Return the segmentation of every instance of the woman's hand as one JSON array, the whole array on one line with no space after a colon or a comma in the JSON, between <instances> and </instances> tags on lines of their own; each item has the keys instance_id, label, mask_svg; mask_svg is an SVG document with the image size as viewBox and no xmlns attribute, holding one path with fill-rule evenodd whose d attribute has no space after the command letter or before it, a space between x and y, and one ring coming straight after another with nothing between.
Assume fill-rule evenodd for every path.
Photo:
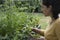
<instances>
[{"instance_id":1,"label":"woman's hand","mask_svg":"<svg viewBox=\"0 0 60 40\"><path fill-rule=\"evenodd\" d=\"M34 28L31 30L33 31L43 36L44 36L44 32L45 30Z\"/></svg>"}]
</instances>

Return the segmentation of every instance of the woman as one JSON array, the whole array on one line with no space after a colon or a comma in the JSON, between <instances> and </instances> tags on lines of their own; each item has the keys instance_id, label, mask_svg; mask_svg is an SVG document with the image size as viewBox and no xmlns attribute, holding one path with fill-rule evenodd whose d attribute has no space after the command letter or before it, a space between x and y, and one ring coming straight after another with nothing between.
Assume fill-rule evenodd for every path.
<instances>
[{"instance_id":1,"label":"woman","mask_svg":"<svg viewBox=\"0 0 60 40\"><path fill-rule=\"evenodd\" d=\"M60 20L59 16L60 10L60 0L42 0L42 10L45 16L50 16L51 17L51 21L49 27L46 28L46 30L43 30L39 29L41 30L33 28L32 30L35 32L36 32L45 37L45 40L60 40Z\"/></svg>"}]
</instances>

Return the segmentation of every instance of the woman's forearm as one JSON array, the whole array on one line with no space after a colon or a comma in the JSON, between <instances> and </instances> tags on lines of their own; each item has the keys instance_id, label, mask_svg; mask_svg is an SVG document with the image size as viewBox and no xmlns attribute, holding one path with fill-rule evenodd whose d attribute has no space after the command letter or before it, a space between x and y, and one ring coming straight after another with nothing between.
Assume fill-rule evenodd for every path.
<instances>
[{"instance_id":1,"label":"woman's forearm","mask_svg":"<svg viewBox=\"0 0 60 40\"><path fill-rule=\"evenodd\" d=\"M44 36L44 31L46 30L38 29L33 29L33 31L43 36Z\"/></svg>"}]
</instances>

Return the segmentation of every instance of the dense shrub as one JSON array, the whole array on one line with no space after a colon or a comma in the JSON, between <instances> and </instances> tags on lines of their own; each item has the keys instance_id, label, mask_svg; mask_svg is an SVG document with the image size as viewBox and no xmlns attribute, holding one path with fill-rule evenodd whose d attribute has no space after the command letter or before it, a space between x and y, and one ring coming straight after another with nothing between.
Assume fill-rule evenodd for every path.
<instances>
[{"instance_id":1,"label":"dense shrub","mask_svg":"<svg viewBox=\"0 0 60 40\"><path fill-rule=\"evenodd\" d=\"M38 15L37 16L33 16L34 14L31 14L31 13L25 13L25 10L26 12L32 12L36 7L39 6L39 4L38 5L35 4L36 0L34 0L32 1L32 0L28 2L28 1L25 2L23 1L22 3L20 0L19 1L15 1L15 0L4 0L4 1L1 0L3 3L0 2L0 40L4 39L3 40L28 40L28 38L30 36L37 38L39 37L39 35L33 32L32 31L31 29L36 27L36 25L39 25L40 18L38 17ZM33 1L35 1L35 2L33 3ZM40 25L39 28L40 28ZM32 3L31 2L32 2Z\"/></svg>"},{"instance_id":2,"label":"dense shrub","mask_svg":"<svg viewBox=\"0 0 60 40\"><path fill-rule=\"evenodd\" d=\"M39 35L35 33L33 34L30 33L32 33L32 32L31 28L35 28L37 24L38 25L39 25L39 21L40 19L36 16L34 16L31 14L28 15L27 13L20 12L22 13L15 12L11 13L5 12L7 13L2 13L0 16L0 39L13 40L28 40L28 36L29 37L31 34L32 36L37 38L38 36L39 38Z\"/></svg>"}]
</instances>

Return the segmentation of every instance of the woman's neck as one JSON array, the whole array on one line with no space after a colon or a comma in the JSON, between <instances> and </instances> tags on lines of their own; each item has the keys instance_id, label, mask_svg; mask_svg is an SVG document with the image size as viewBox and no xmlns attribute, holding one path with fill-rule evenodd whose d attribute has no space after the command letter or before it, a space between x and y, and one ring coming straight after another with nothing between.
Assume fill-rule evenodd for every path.
<instances>
[{"instance_id":1,"label":"woman's neck","mask_svg":"<svg viewBox=\"0 0 60 40\"><path fill-rule=\"evenodd\" d=\"M51 20L50 24L52 24L55 20L51 15Z\"/></svg>"}]
</instances>

